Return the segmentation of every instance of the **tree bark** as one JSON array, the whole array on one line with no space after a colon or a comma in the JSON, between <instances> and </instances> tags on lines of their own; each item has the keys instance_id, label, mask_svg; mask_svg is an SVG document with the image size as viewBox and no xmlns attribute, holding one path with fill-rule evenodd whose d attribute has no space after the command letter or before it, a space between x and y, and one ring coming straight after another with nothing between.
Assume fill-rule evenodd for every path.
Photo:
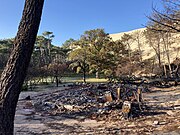
<instances>
[{"instance_id":1,"label":"tree bark","mask_svg":"<svg viewBox=\"0 0 180 135\"><path fill-rule=\"evenodd\" d=\"M58 76L55 76L56 83L56 87L60 86L59 85L59 81Z\"/></svg>"},{"instance_id":2,"label":"tree bark","mask_svg":"<svg viewBox=\"0 0 180 135\"><path fill-rule=\"evenodd\" d=\"M168 62L169 70L169 76L172 77L172 71L170 59L169 50L169 44L168 40L169 38L169 34L168 33L161 33L162 38L164 46L164 48ZM166 37L164 37L164 34L168 34ZM166 38L167 41L165 41L165 38Z\"/></svg>"},{"instance_id":3,"label":"tree bark","mask_svg":"<svg viewBox=\"0 0 180 135\"><path fill-rule=\"evenodd\" d=\"M83 82L86 83L86 68L84 68L83 71Z\"/></svg>"},{"instance_id":4,"label":"tree bark","mask_svg":"<svg viewBox=\"0 0 180 135\"><path fill-rule=\"evenodd\" d=\"M15 38L14 45L13 49L10 56L5 68L1 76L0 81L0 135L13 135L14 125L14 120L16 107L23 82L25 78L27 70L29 64L35 41L39 26L41 18L42 10L44 2L44 0L25 0L25 4L21 21L20 22L17 34Z\"/></svg>"}]
</instances>

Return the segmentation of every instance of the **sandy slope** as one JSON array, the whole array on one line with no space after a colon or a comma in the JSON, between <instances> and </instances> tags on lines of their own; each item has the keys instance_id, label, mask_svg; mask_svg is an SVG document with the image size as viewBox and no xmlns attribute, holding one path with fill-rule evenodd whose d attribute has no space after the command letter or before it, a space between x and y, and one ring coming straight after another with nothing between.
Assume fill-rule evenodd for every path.
<instances>
[{"instance_id":1,"label":"sandy slope","mask_svg":"<svg viewBox=\"0 0 180 135\"><path fill-rule=\"evenodd\" d=\"M146 39L143 33L146 29L147 28L142 28L138 29L126 32L111 34L110 35L114 41L121 39L121 38L125 33L128 34L132 35L133 36L137 34L138 32L140 35L140 43L142 44L141 48L143 52L143 59L147 59L152 57L156 54L155 53L152 47L150 47L148 43L147 44ZM172 36L175 41L175 43L173 43L170 47L170 55L171 63L176 57L180 57L180 55L179 51L177 51L174 49L180 47L180 34L175 34ZM137 42L133 42L131 45L131 49L133 50L137 50L138 46ZM167 58L165 55L164 61L167 62ZM163 50L162 51L163 53Z\"/></svg>"}]
</instances>

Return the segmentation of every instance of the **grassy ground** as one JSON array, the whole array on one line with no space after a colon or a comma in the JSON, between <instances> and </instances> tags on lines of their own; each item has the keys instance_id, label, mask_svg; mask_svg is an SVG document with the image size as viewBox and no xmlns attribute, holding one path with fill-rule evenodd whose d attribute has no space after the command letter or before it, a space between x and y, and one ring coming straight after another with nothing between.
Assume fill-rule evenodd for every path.
<instances>
[{"instance_id":1,"label":"grassy ground","mask_svg":"<svg viewBox=\"0 0 180 135\"><path fill-rule=\"evenodd\" d=\"M34 89L38 90L38 87L51 87L55 85L55 83L52 84L51 82L51 78L49 78L51 77L45 78L44 77L43 82L37 78L37 80L39 80L38 82L34 83L33 82L31 86L30 84L28 88L27 85L24 84L22 88L22 91L27 91L36 90ZM74 83L79 82L77 83L81 82L80 83L82 82L83 84L84 81L82 77L78 76L74 76L72 77L65 77L61 78L61 82L63 83L59 83L59 86L64 85L66 83ZM89 83L104 83L108 82L108 79L102 78L98 79L92 76L90 76L86 78L86 82Z\"/></svg>"},{"instance_id":2,"label":"grassy ground","mask_svg":"<svg viewBox=\"0 0 180 135\"><path fill-rule=\"evenodd\" d=\"M47 78L47 82L39 82L38 84L34 84L27 87L27 85L23 85L22 90L22 91L26 92L25 91L27 92L30 91L34 91L38 92L39 91L43 91L49 89L54 89L52 88L56 85L55 83L51 83L50 78ZM62 86L67 83L76 83L76 82L80 83L82 82L83 84L83 80L82 77L63 77L61 81L63 82L61 83L59 83L59 87ZM89 83L104 83L108 82L108 80L103 78L102 79L92 78L94 77L90 77L86 79L86 82Z\"/></svg>"},{"instance_id":3,"label":"grassy ground","mask_svg":"<svg viewBox=\"0 0 180 135\"><path fill-rule=\"evenodd\" d=\"M83 78L81 77L63 77L62 80L62 82L69 82L67 83L72 82L83 82ZM107 79L102 78L100 79L89 77L86 79L87 83L100 83L107 82Z\"/></svg>"}]
</instances>

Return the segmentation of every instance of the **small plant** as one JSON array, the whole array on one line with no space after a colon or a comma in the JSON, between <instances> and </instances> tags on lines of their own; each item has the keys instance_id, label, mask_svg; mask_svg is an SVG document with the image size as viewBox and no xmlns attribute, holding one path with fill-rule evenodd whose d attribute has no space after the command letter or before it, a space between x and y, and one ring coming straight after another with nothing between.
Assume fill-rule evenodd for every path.
<instances>
[{"instance_id":1,"label":"small plant","mask_svg":"<svg viewBox=\"0 0 180 135\"><path fill-rule=\"evenodd\" d=\"M24 84L23 85L21 89L21 91L28 91L28 85Z\"/></svg>"}]
</instances>

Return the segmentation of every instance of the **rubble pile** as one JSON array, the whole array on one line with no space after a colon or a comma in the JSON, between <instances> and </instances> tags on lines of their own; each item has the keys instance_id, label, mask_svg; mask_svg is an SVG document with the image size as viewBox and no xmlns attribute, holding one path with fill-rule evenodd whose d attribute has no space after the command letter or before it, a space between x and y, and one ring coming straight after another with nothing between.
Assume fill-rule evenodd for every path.
<instances>
[{"instance_id":1,"label":"rubble pile","mask_svg":"<svg viewBox=\"0 0 180 135\"><path fill-rule=\"evenodd\" d=\"M143 89L142 85L135 86L137 85L117 83L118 84L65 84L65 86L57 87L41 87L41 89L45 91L35 92L23 92L18 103L16 114L15 126L15 130L17 134L82 134L145 134L168 134L172 135L176 134L180 134L180 114L179 110L180 106L180 86L169 88L160 88L152 87L150 92Z\"/></svg>"},{"instance_id":2,"label":"rubble pile","mask_svg":"<svg viewBox=\"0 0 180 135\"><path fill-rule=\"evenodd\" d=\"M73 85L69 88L65 90L53 92L47 95L37 96L37 99L33 101L35 101L34 106L36 110L45 114L52 115L70 115L70 116L75 118L79 116L79 115L84 117L82 118L87 118L99 120L109 119L110 120L115 120L131 118L136 117L141 114L142 108L142 90L137 88L139 87L121 85L117 84L80 84L78 85Z\"/></svg>"}]
</instances>

